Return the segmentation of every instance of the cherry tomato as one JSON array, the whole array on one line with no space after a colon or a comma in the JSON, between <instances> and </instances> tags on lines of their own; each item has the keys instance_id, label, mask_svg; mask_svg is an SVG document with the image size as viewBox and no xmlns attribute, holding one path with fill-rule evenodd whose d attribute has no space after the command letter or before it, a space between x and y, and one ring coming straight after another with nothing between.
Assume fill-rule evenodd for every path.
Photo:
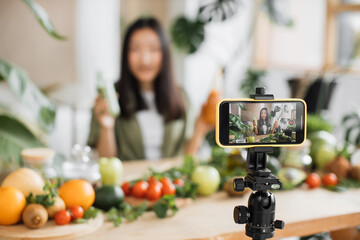
<instances>
[{"instance_id":1,"label":"cherry tomato","mask_svg":"<svg viewBox=\"0 0 360 240\"><path fill-rule=\"evenodd\" d=\"M84 211L82 207L80 206L71 206L73 207L69 207L68 209L70 213L72 221L73 220L75 220L83 217L84 215Z\"/></svg>"},{"instance_id":2,"label":"cherry tomato","mask_svg":"<svg viewBox=\"0 0 360 240\"><path fill-rule=\"evenodd\" d=\"M140 181L139 181L133 186L132 190L132 194L134 197L141 198L145 198L146 196L147 190L149 185L148 182L142 180Z\"/></svg>"},{"instance_id":3,"label":"cherry tomato","mask_svg":"<svg viewBox=\"0 0 360 240\"><path fill-rule=\"evenodd\" d=\"M308 175L306 179L306 182L309 188L312 189L319 187L321 184L321 180L320 176L316 173L312 173Z\"/></svg>"},{"instance_id":4,"label":"cherry tomato","mask_svg":"<svg viewBox=\"0 0 360 240\"><path fill-rule=\"evenodd\" d=\"M169 183L170 182L171 184L171 180L169 178L165 177L164 177L160 179L160 181L163 185Z\"/></svg>"},{"instance_id":5,"label":"cherry tomato","mask_svg":"<svg viewBox=\"0 0 360 240\"><path fill-rule=\"evenodd\" d=\"M149 186L146 194L146 198L149 200L158 200L162 195L162 189L163 187L161 182L151 182Z\"/></svg>"},{"instance_id":6,"label":"cherry tomato","mask_svg":"<svg viewBox=\"0 0 360 240\"><path fill-rule=\"evenodd\" d=\"M322 179L323 184L326 186L336 186L338 182L338 180L337 176L333 173L329 173L325 175L324 175Z\"/></svg>"},{"instance_id":7,"label":"cherry tomato","mask_svg":"<svg viewBox=\"0 0 360 240\"><path fill-rule=\"evenodd\" d=\"M121 187L125 195L126 196L130 196L131 194L131 184L128 182L124 182L126 183L123 183Z\"/></svg>"},{"instance_id":8,"label":"cherry tomato","mask_svg":"<svg viewBox=\"0 0 360 240\"><path fill-rule=\"evenodd\" d=\"M70 213L66 210L62 210L58 211L55 215L55 218L54 219L56 224L59 225L65 225L69 223L70 223L71 219L71 217Z\"/></svg>"},{"instance_id":9,"label":"cherry tomato","mask_svg":"<svg viewBox=\"0 0 360 240\"><path fill-rule=\"evenodd\" d=\"M174 184L182 187L184 186L184 181L183 180L178 178L179 179L175 179L173 182Z\"/></svg>"},{"instance_id":10,"label":"cherry tomato","mask_svg":"<svg viewBox=\"0 0 360 240\"><path fill-rule=\"evenodd\" d=\"M149 185L151 182L156 182L159 180L154 176L150 176L147 181L148 181Z\"/></svg>"},{"instance_id":11,"label":"cherry tomato","mask_svg":"<svg viewBox=\"0 0 360 240\"><path fill-rule=\"evenodd\" d=\"M163 181L163 186L162 195L175 195L176 193L176 189L174 184L170 181Z\"/></svg>"}]
</instances>

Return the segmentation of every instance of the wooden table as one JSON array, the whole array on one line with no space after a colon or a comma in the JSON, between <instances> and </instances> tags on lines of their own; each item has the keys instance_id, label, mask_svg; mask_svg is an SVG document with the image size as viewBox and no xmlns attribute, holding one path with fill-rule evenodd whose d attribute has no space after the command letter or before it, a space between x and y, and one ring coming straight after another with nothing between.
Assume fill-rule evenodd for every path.
<instances>
[{"instance_id":1,"label":"wooden table","mask_svg":"<svg viewBox=\"0 0 360 240\"><path fill-rule=\"evenodd\" d=\"M241 197L231 198L224 192L219 192L209 197L200 197L191 204L181 209L175 216L164 219L158 219L153 212L148 212L132 223L123 223L120 227L116 228L111 223L107 222L103 225L101 229L91 235L86 236L79 239L92 239L96 240L105 239L109 240L122 239L140 240L149 239L198 239L217 239L228 240L251 239L245 236L244 225L235 224L233 220L233 208L237 205L247 205L248 195ZM341 193L331 192L323 189L309 190L304 187L291 191L281 191L275 193L276 201L276 219L284 220L286 223L284 230L275 230L275 239L294 236L304 236L325 231L332 231L354 227L360 225L360 190L351 190ZM150 161L140 161L124 163L124 170L126 175L126 179L133 179L143 174L149 166L156 166L160 169L166 169L175 165L181 165L181 159L172 160Z\"/></svg>"}]
</instances>

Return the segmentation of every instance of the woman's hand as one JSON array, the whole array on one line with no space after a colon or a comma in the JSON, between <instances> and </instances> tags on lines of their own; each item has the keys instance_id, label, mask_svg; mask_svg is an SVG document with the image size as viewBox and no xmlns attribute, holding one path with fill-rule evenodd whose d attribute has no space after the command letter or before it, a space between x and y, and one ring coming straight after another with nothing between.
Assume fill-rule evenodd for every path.
<instances>
[{"instance_id":1,"label":"woman's hand","mask_svg":"<svg viewBox=\"0 0 360 240\"><path fill-rule=\"evenodd\" d=\"M206 122L205 119L205 103L204 105L203 103L201 112L197 119L195 123L195 134L197 134L204 137L207 133L215 128L215 126Z\"/></svg>"},{"instance_id":2,"label":"woman's hand","mask_svg":"<svg viewBox=\"0 0 360 240\"><path fill-rule=\"evenodd\" d=\"M206 122L204 117L204 113L205 103L202 107L202 108L201 112L197 119L195 123L194 135L193 136L188 143L186 149L186 154L196 154L198 151L202 143L205 136L209 131L213 130L215 126Z\"/></svg>"},{"instance_id":3,"label":"woman's hand","mask_svg":"<svg viewBox=\"0 0 360 240\"><path fill-rule=\"evenodd\" d=\"M114 128L115 122L115 118L111 115L110 114L108 110L109 110L108 104L106 100L99 96L98 95L95 101L94 112L94 113L97 120L101 127L101 128L109 130Z\"/></svg>"}]
</instances>

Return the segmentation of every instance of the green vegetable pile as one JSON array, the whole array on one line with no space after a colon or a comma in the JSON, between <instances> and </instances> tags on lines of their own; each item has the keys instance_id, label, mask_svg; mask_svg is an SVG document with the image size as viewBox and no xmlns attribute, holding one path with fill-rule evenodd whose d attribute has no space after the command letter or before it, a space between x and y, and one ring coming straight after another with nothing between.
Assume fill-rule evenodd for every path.
<instances>
[{"instance_id":1,"label":"green vegetable pile","mask_svg":"<svg viewBox=\"0 0 360 240\"><path fill-rule=\"evenodd\" d=\"M271 134L267 137L262 138L260 141L260 143L291 143L296 141L292 139L292 138L284 133L276 132L278 133L272 134Z\"/></svg>"}]
</instances>

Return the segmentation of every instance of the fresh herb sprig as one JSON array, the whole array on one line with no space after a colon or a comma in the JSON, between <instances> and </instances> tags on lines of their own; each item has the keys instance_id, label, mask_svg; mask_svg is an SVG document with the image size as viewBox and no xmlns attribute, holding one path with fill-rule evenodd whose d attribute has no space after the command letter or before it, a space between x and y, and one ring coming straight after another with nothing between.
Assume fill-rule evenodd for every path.
<instances>
[{"instance_id":1,"label":"fresh herb sprig","mask_svg":"<svg viewBox=\"0 0 360 240\"><path fill-rule=\"evenodd\" d=\"M106 213L106 217L108 221L112 221L115 227L116 227L120 226L123 221L123 219L127 219L129 221L133 221L137 219L140 216L148 209L147 203L145 200L140 206L136 207L132 206L129 204L125 202L120 203L118 207L113 207Z\"/></svg>"},{"instance_id":2,"label":"fresh herb sprig","mask_svg":"<svg viewBox=\"0 0 360 240\"><path fill-rule=\"evenodd\" d=\"M178 212L178 208L176 205L175 198L177 197L174 195L165 195L156 202L153 207L153 210L157 216L157 217L161 218L165 218L167 215L168 210L171 210L173 215L174 215Z\"/></svg>"},{"instance_id":3,"label":"fresh herb sprig","mask_svg":"<svg viewBox=\"0 0 360 240\"><path fill-rule=\"evenodd\" d=\"M26 199L27 204L33 203L40 204L46 207L48 207L54 205L55 201L55 197L56 198L58 194L57 192L57 188L58 186L56 182L54 183L52 183L48 180L47 179L43 188L44 192L44 194L39 195L35 195L32 193L30 193L28 197Z\"/></svg>"}]
</instances>

